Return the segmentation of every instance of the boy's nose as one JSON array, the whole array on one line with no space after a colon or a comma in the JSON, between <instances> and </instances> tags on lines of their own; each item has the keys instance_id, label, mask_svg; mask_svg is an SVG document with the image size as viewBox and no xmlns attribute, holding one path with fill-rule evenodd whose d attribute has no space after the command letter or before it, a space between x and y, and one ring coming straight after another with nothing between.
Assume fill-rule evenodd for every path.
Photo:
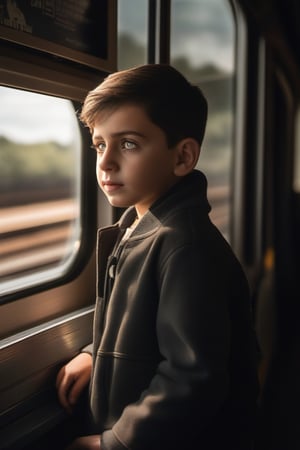
<instances>
[{"instance_id":1,"label":"boy's nose","mask_svg":"<svg viewBox=\"0 0 300 450\"><path fill-rule=\"evenodd\" d=\"M117 166L117 162L115 153L113 147L107 145L106 149L105 150L102 154L103 155L98 155L98 162L99 166L102 171L112 170Z\"/></svg>"}]
</instances>

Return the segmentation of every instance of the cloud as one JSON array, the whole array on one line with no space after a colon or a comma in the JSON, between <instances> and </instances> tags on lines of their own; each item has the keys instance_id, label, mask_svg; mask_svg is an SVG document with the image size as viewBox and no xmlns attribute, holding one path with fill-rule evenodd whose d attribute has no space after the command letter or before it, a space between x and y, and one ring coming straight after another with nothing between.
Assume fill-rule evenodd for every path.
<instances>
[{"instance_id":1,"label":"cloud","mask_svg":"<svg viewBox=\"0 0 300 450\"><path fill-rule=\"evenodd\" d=\"M235 26L232 12L229 6L226 2L218 0L173 0L172 5L171 36L171 53L172 59L185 56L189 61L191 66L207 65L212 63L217 66L229 71L233 71L234 57L234 38Z\"/></svg>"}]
</instances>

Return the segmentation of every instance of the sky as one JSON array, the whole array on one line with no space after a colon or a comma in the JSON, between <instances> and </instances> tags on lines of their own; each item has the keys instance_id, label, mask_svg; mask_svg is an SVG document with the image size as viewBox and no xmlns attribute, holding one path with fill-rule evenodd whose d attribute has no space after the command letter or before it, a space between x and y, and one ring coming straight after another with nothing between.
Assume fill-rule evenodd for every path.
<instances>
[{"instance_id":1,"label":"sky","mask_svg":"<svg viewBox=\"0 0 300 450\"><path fill-rule=\"evenodd\" d=\"M68 145L73 141L77 126L77 122L71 102L67 100L20 90L0 86L0 135L19 143L29 143L46 142L50 140L57 142L62 145Z\"/></svg>"},{"instance_id":2,"label":"sky","mask_svg":"<svg viewBox=\"0 0 300 450\"><path fill-rule=\"evenodd\" d=\"M174 57L185 55L189 60L191 65L198 66L202 64L213 64L227 71L232 71L233 65L234 30L235 26L232 13L227 0L173 0L172 5L173 11L171 23L171 49Z\"/></svg>"}]
</instances>

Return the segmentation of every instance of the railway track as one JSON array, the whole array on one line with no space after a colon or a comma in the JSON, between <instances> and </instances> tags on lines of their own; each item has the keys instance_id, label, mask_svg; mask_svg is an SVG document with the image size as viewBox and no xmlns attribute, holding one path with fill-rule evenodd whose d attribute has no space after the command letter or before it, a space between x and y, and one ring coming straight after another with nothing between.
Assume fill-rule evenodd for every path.
<instances>
[{"instance_id":1,"label":"railway track","mask_svg":"<svg viewBox=\"0 0 300 450\"><path fill-rule=\"evenodd\" d=\"M75 237L75 227L79 212L78 204L72 199L65 199L61 200L51 201L41 203L37 203L0 209L0 279L9 278L21 273L29 273L41 267L49 266L65 259L71 251Z\"/></svg>"}]
</instances>

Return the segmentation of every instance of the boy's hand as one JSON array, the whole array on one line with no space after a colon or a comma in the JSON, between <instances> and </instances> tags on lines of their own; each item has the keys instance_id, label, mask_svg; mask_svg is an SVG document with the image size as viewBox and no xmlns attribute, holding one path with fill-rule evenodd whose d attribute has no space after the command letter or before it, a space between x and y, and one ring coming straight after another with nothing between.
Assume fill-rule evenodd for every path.
<instances>
[{"instance_id":1,"label":"boy's hand","mask_svg":"<svg viewBox=\"0 0 300 450\"><path fill-rule=\"evenodd\" d=\"M70 414L73 407L76 403L82 391L88 384L90 379L92 367L92 358L90 354L86 353L81 353L60 369L56 379L56 386L60 403Z\"/></svg>"},{"instance_id":2,"label":"boy's hand","mask_svg":"<svg viewBox=\"0 0 300 450\"><path fill-rule=\"evenodd\" d=\"M78 438L74 441L64 450L101 450L100 437L99 435L93 435L89 436L86 436Z\"/></svg>"}]
</instances>

